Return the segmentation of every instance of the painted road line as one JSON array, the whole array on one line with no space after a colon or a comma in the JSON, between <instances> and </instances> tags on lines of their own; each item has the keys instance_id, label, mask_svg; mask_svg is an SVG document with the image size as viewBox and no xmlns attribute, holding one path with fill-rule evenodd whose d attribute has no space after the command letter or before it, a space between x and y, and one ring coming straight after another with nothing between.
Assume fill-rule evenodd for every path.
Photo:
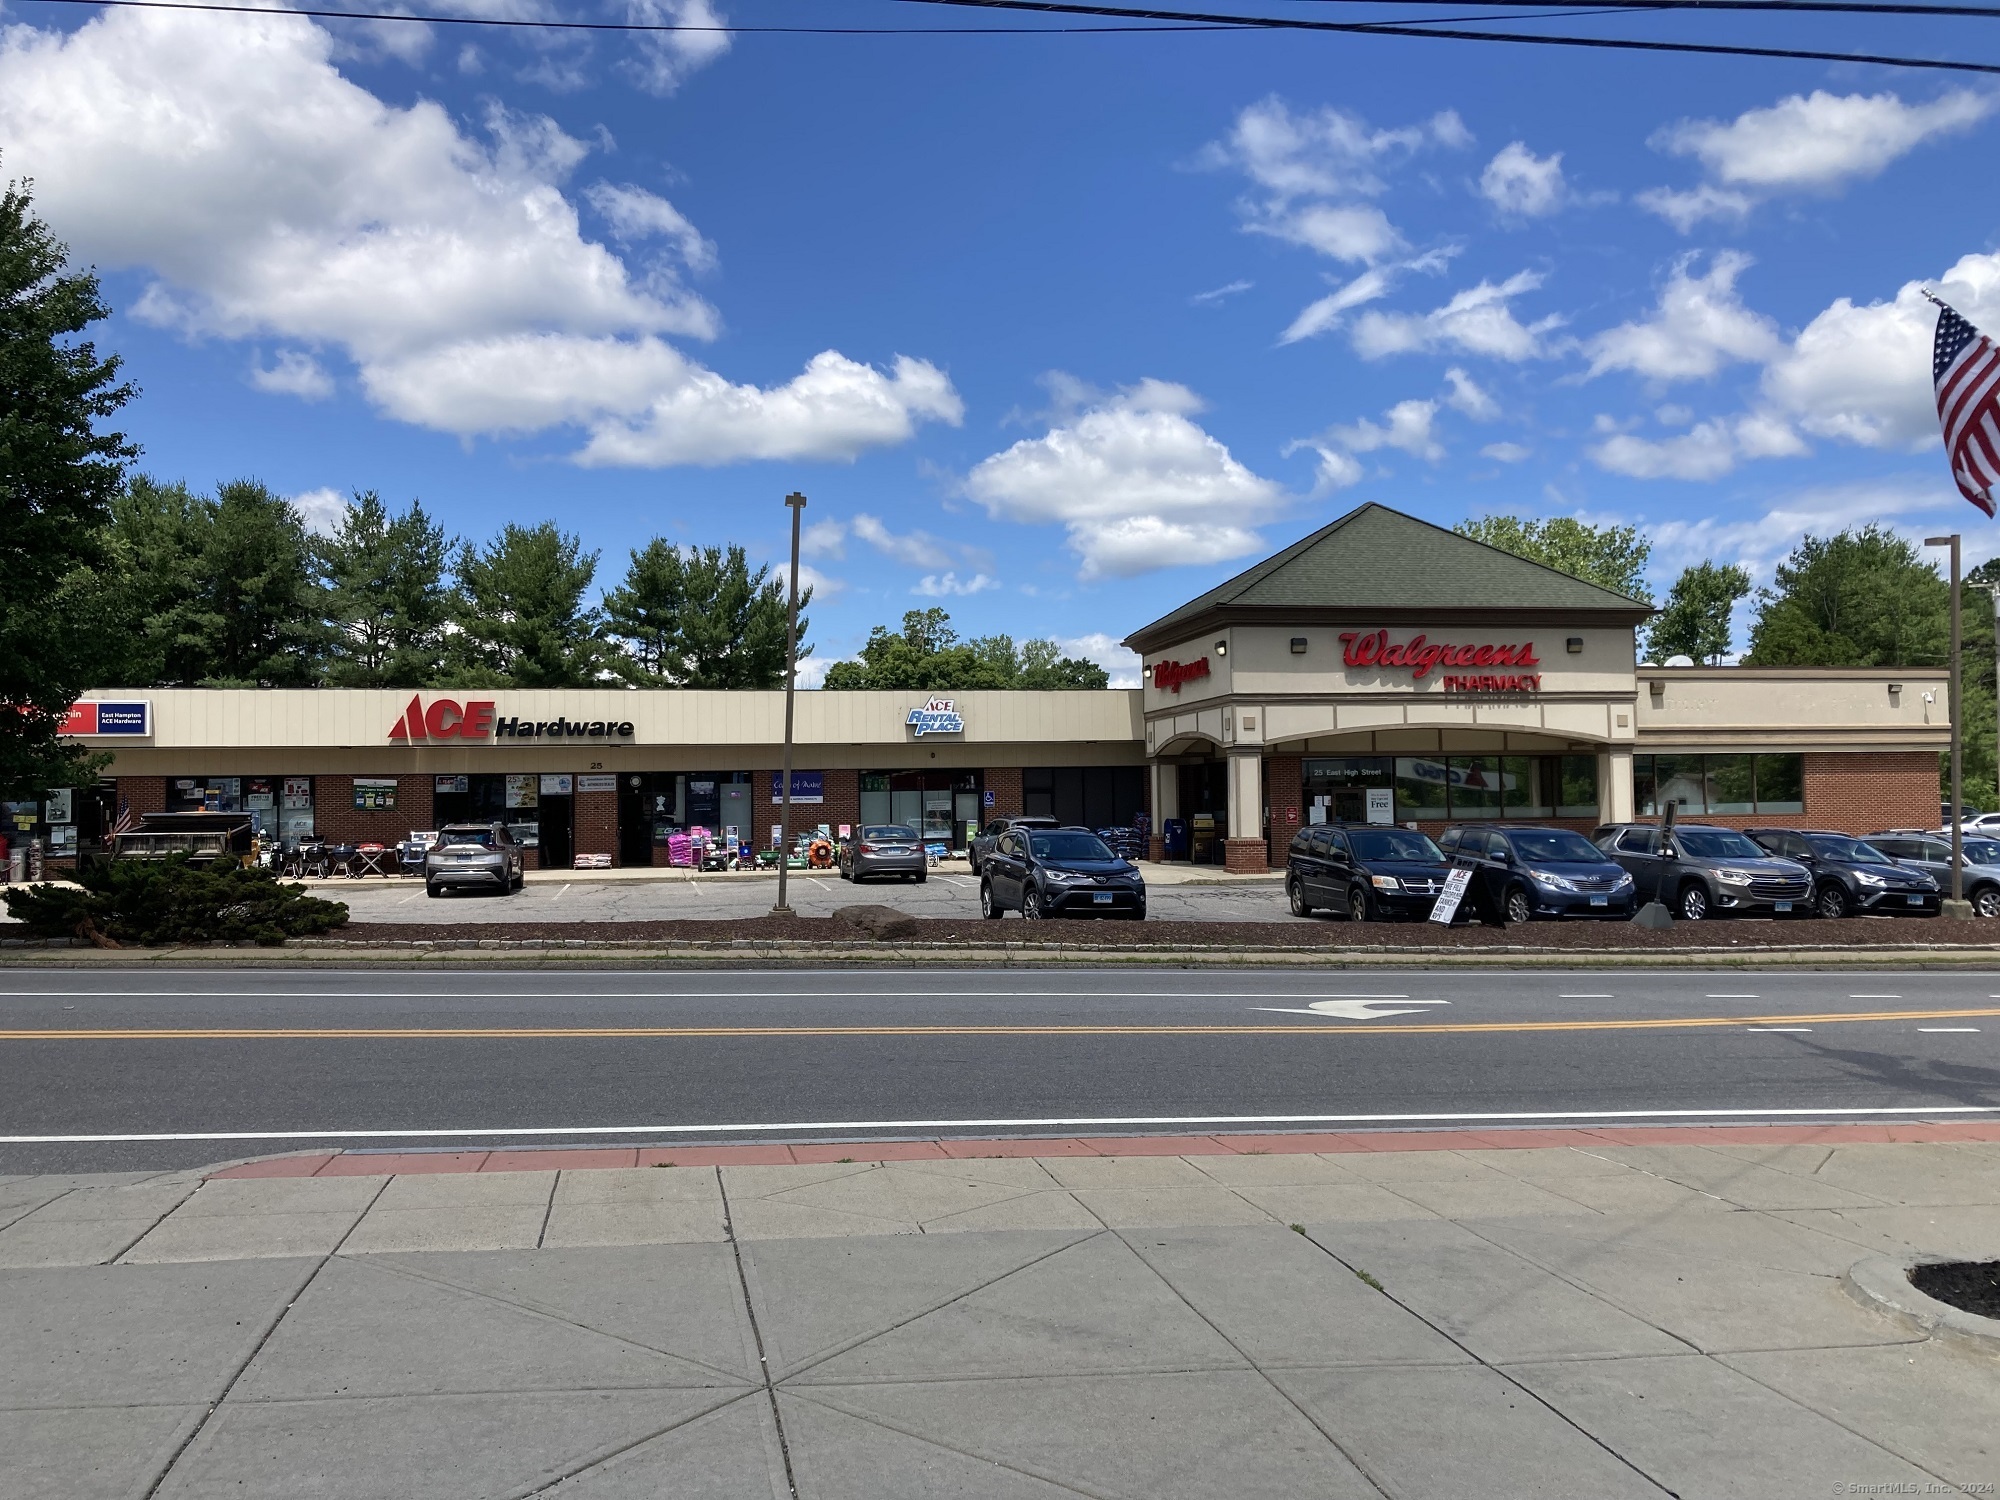
<instances>
[{"instance_id":1,"label":"painted road line","mask_svg":"<svg viewBox=\"0 0 2000 1500\"><path fill-rule=\"evenodd\" d=\"M1704 997L1712 1000L1719 999L1742 1000L1762 998L1757 994L1731 994L1709 994Z\"/></svg>"},{"instance_id":2,"label":"painted road line","mask_svg":"<svg viewBox=\"0 0 2000 1500\"><path fill-rule=\"evenodd\" d=\"M839 1121L443 1128L433 1129L348 1129L35 1135L0 1135L0 1145L146 1143L153 1142L392 1139L449 1139L587 1136L691 1136L751 1133L922 1131L993 1129L1052 1130L1198 1126L1443 1125L1592 1121L1810 1119L2000 1115L2000 1106L1913 1105L1873 1107L1700 1109L1451 1113L1141 1116Z\"/></svg>"},{"instance_id":3,"label":"painted road line","mask_svg":"<svg viewBox=\"0 0 2000 1500\"><path fill-rule=\"evenodd\" d=\"M483 996L467 996L463 991L450 989L403 991L320 990L186 990L75 990L0 991L0 999L37 998L329 999L384 998L440 1000L541 998L541 992L496 991ZM1262 1000L1278 998L1317 999L1405 999L1409 996L1287 995L1269 990L1241 992L1186 991L1036 990L992 991L952 990L951 998L1108 998ZM935 999L932 989L849 991L726 991L729 999L767 998L812 1001L852 999ZM682 991L606 991L595 999L714 999L714 991L694 989Z\"/></svg>"},{"instance_id":4,"label":"painted road line","mask_svg":"<svg viewBox=\"0 0 2000 1500\"><path fill-rule=\"evenodd\" d=\"M1804 1027L1782 1027L1768 1026L1766 1027L1749 1027L1745 1030L1770 1034L1776 1034L1809 1033L1812 1028Z\"/></svg>"},{"instance_id":5,"label":"painted road line","mask_svg":"<svg viewBox=\"0 0 2000 1500\"><path fill-rule=\"evenodd\" d=\"M1854 994L1847 997L1851 999L1882 1000L1898 1000L1904 997L1899 994Z\"/></svg>"},{"instance_id":6,"label":"painted road line","mask_svg":"<svg viewBox=\"0 0 2000 1500\"><path fill-rule=\"evenodd\" d=\"M1617 998L1611 993L1574 993L1572 994L1561 994L1557 998L1568 999L1608 999Z\"/></svg>"},{"instance_id":7,"label":"painted road line","mask_svg":"<svg viewBox=\"0 0 2000 1500\"><path fill-rule=\"evenodd\" d=\"M1974 1027L1917 1027L1917 1031L1925 1033L1972 1033L1976 1034L1980 1032L1980 1028Z\"/></svg>"},{"instance_id":8,"label":"painted road line","mask_svg":"<svg viewBox=\"0 0 2000 1500\"><path fill-rule=\"evenodd\" d=\"M125 1027L0 1029L0 1042L265 1040L280 1041L355 1040L359 1041L633 1039L838 1038L855 1037L900 1038L1178 1037L1424 1035L1785 1027L1790 1023L1871 1023L2000 1016L2000 1007L1991 1008L1760 1016L1651 1018L1559 1021L1410 1023L1321 1026L1306 1024L1067 1024L973 1025L582 1027L457 1027L139 1028Z\"/></svg>"}]
</instances>

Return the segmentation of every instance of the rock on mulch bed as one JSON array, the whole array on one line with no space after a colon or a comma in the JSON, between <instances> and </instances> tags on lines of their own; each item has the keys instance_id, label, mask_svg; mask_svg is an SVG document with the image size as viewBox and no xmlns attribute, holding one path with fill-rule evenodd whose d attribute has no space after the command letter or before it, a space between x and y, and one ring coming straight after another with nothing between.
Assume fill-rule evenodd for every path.
<instances>
[{"instance_id":1,"label":"rock on mulch bed","mask_svg":"<svg viewBox=\"0 0 2000 1500\"><path fill-rule=\"evenodd\" d=\"M1624 922L1540 922L1508 928L1402 923L1043 920L911 917L884 907L868 907L866 918L843 916L606 922L485 922L461 924L352 923L329 935L334 941L450 944L471 941L677 944L788 941L843 943L872 940L900 944L1032 944L1114 948L1185 947L1365 951L1370 949L1404 951L1528 948L1578 952L1701 948L1727 952L1774 948L1986 947L2000 942L2000 922L1872 918L1838 920L1722 920L1649 930Z\"/></svg>"},{"instance_id":2,"label":"rock on mulch bed","mask_svg":"<svg viewBox=\"0 0 2000 1500\"><path fill-rule=\"evenodd\" d=\"M1919 1266L1911 1270L1909 1279L1919 1292L1977 1316L2000 1319L2000 1260L1978 1263L1959 1262Z\"/></svg>"}]
</instances>

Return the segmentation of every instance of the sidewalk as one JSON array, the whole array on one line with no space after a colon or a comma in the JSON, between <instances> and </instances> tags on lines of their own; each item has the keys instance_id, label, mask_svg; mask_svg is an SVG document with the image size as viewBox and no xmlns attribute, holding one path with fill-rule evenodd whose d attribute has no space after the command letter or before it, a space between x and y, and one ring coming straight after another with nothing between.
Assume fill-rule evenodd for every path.
<instances>
[{"instance_id":1,"label":"sidewalk","mask_svg":"<svg viewBox=\"0 0 2000 1500\"><path fill-rule=\"evenodd\" d=\"M701 872L686 867L638 866L603 869L551 869L526 871L528 883L592 883L637 884L669 882L711 884L776 881L776 869ZM1284 873L1281 869L1251 874L1229 872L1219 866L1140 861L1136 865L1150 886L1245 886L1283 883ZM352 889L361 884L402 883L415 887L421 884L415 876L369 877L357 881L342 877L301 882L312 888ZM933 873L968 875L971 869L963 856L942 860ZM836 870L792 870L792 877L838 878Z\"/></svg>"},{"instance_id":2,"label":"sidewalk","mask_svg":"<svg viewBox=\"0 0 2000 1500\"><path fill-rule=\"evenodd\" d=\"M594 1153L286 1157L215 1176L0 1179L0 1466L9 1498L224 1495L339 1500L559 1495L899 1500L923 1496L1257 1500L1267 1497L1824 1496L1831 1493L1941 1493L2000 1482L2000 1361L1866 1308L1844 1288L1843 1273L1868 1256L2000 1254L2000 1145L1991 1126L1934 1127L1904 1143L1812 1130L1602 1132L1574 1145L1533 1134L1075 1142L913 1144L789 1149L787 1165L702 1162L703 1148L649 1150L664 1165L601 1167Z\"/></svg>"}]
</instances>

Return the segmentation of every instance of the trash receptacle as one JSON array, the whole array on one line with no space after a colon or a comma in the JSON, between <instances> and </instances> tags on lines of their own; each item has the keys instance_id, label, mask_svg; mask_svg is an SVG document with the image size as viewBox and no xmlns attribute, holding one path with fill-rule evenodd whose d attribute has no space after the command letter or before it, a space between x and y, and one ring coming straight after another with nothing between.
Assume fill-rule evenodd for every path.
<instances>
[{"instance_id":1,"label":"trash receptacle","mask_svg":"<svg viewBox=\"0 0 2000 1500\"><path fill-rule=\"evenodd\" d=\"M25 849L16 848L10 852L7 858L7 877L10 883L23 883L27 877L27 853Z\"/></svg>"}]
</instances>

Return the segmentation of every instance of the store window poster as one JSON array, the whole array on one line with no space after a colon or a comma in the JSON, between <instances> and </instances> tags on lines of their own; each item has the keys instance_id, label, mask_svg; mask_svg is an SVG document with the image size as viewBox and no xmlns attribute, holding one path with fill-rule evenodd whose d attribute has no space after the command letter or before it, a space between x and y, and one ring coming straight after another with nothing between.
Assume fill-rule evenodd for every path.
<instances>
[{"instance_id":1,"label":"store window poster","mask_svg":"<svg viewBox=\"0 0 2000 1500\"><path fill-rule=\"evenodd\" d=\"M355 778L352 784L354 809L369 811L391 811L396 808L398 783L393 779Z\"/></svg>"},{"instance_id":2,"label":"store window poster","mask_svg":"<svg viewBox=\"0 0 2000 1500\"><path fill-rule=\"evenodd\" d=\"M539 775L535 773L521 774L507 774L505 786L505 806L509 809L526 809L537 808L539 804Z\"/></svg>"}]
</instances>

